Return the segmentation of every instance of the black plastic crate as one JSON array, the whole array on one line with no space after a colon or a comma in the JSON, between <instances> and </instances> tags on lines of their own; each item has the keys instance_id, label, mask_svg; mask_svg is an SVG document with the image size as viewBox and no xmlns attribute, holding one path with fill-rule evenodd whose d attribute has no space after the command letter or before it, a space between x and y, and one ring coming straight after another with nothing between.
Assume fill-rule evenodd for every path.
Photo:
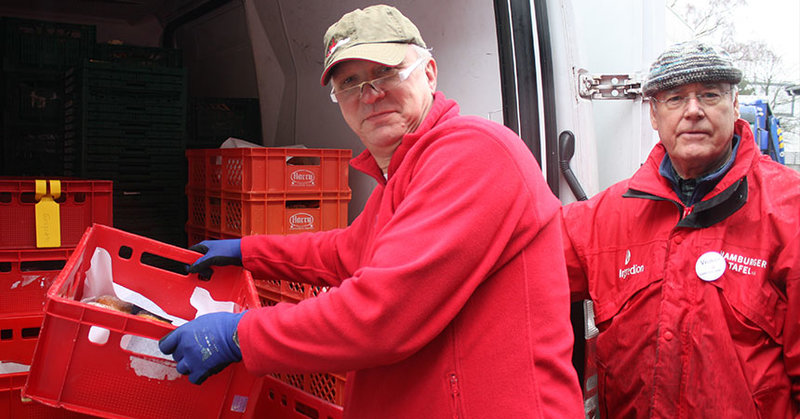
<instances>
[{"instance_id":1,"label":"black plastic crate","mask_svg":"<svg viewBox=\"0 0 800 419\"><path fill-rule=\"evenodd\" d=\"M0 143L2 147L2 167L0 173L9 176L63 176L63 151L64 143L62 125L58 124L46 124L42 123L32 124L4 121Z\"/></svg>"},{"instance_id":2,"label":"black plastic crate","mask_svg":"<svg viewBox=\"0 0 800 419\"><path fill-rule=\"evenodd\" d=\"M42 69L48 68L63 69L78 64L91 56L96 42L96 26L7 17L1 17L0 24L3 34L2 49L4 70L15 70L35 68Z\"/></svg>"},{"instance_id":3,"label":"black plastic crate","mask_svg":"<svg viewBox=\"0 0 800 419\"><path fill-rule=\"evenodd\" d=\"M65 77L65 86L75 85L90 89L95 88L102 89L107 92L150 92L160 95L170 92L183 93L185 89L185 77L186 73L185 68L144 67L102 62L90 61L78 66L67 70Z\"/></svg>"},{"instance_id":4,"label":"black plastic crate","mask_svg":"<svg viewBox=\"0 0 800 419\"><path fill-rule=\"evenodd\" d=\"M63 72L56 70L29 70L25 71L9 71L3 72L3 97L2 108L7 120L17 121L38 122L56 124L63 122L64 110L64 99Z\"/></svg>"},{"instance_id":5,"label":"black plastic crate","mask_svg":"<svg viewBox=\"0 0 800 419\"><path fill-rule=\"evenodd\" d=\"M229 137L240 138L257 144L261 142L261 120L259 102L258 98L200 98L196 97L190 99L187 129L187 148L216 148Z\"/></svg>"},{"instance_id":6,"label":"black plastic crate","mask_svg":"<svg viewBox=\"0 0 800 419\"><path fill-rule=\"evenodd\" d=\"M93 60L137 66L178 68L182 67L182 50L152 47L137 46L133 45L99 44L95 46Z\"/></svg>"}]
</instances>

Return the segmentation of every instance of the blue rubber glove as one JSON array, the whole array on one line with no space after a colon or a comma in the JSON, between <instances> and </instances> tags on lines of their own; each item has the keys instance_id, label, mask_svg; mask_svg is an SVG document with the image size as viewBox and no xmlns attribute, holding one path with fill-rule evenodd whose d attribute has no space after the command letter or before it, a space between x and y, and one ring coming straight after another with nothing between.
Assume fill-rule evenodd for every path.
<instances>
[{"instance_id":1,"label":"blue rubber glove","mask_svg":"<svg viewBox=\"0 0 800 419\"><path fill-rule=\"evenodd\" d=\"M188 273L198 273L199 277L204 280L210 279L212 272L211 265L221 266L232 265L242 266L241 243L241 239L227 239L225 240L206 240L190 247L190 250L205 254L195 261L188 269Z\"/></svg>"},{"instance_id":2,"label":"blue rubber glove","mask_svg":"<svg viewBox=\"0 0 800 419\"><path fill-rule=\"evenodd\" d=\"M238 313L217 312L206 314L184 324L160 339L158 348L166 355L172 354L174 359L177 363L177 372L189 376L190 382L199 385L209 377L221 371L231 363L241 361L242 357L238 342L238 338L234 341L234 335L244 312Z\"/></svg>"}]
</instances>

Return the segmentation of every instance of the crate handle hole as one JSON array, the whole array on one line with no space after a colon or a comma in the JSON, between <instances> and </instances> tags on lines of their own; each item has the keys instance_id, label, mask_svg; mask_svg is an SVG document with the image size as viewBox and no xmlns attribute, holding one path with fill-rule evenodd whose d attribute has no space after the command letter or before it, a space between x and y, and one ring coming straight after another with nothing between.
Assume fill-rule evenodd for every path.
<instances>
[{"instance_id":1,"label":"crate handle hole","mask_svg":"<svg viewBox=\"0 0 800 419\"><path fill-rule=\"evenodd\" d=\"M320 158L311 156L288 156L287 159L286 164L290 166L320 166Z\"/></svg>"},{"instance_id":2,"label":"crate handle hole","mask_svg":"<svg viewBox=\"0 0 800 419\"><path fill-rule=\"evenodd\" d=\"M74 202L78 203L82 203L86 201L86 193L80 192L76 193L75 193L71 196L73 196Z\"/></svg>"},{"instance_id":3,"label":"crate handle hole","mask_svg":"<svg viewBox=\"0 0 800 419\"><path fill-rule=\"evenodd\" d=\"M321 200L286 200L285 207L290 209L307 208L320 208L321 204Z\"/></svg>"},{"instance_id":4,"label":"crate handle hole","mask_svg":"<svg viewBox=\"0 0 800 419\"><path fill-rule=\"evenodd\" d=\"M13 337L13 330L11 329L3 329L1 330L0 331L0 340L11 340Z\"/></svg>"},{"instance_id":5,"label":"crate handle hole","mask_svg":"<svg viewBox=\"0 0 800 419\"><path fill-rule=\"evenodd\" d=\"M300 402L295 402L295 411L303 415L312 419L319 419L319 414L318 410L311 407Z\"/></svg>"},{"instance_id":6,"label":"crate handle hole","mask_svg":"<svg viewBox=\"0 0 800 419\"><path fill-rule=\"evenodd\" d=\"M20 202L23 203L30 204L34 204L37 202L35 198L35 194L32 192L24 192L20 194Z\"/></svg>"},{"instance_id":7,"label":"crate handle hole","mask_svg":"<svg viewBox=\"0 0 800 419\"><path fill-rule=\"evenodd\" d=\"M183 262L178 261L151 253L144 252L141 257L140 262L145 265L151 266L157 268L184 276L188 276L187 269L187 264Z\"/></svg>"},{"instance_id":8,"label":"crate handle hole","mask_svg":"<svg viewBox=\"0 0 800 419\"><path fill-rule=\"evenodd\" d=\"M121 246L117 255L121 258L125 259L129 259L132 257L133 249L127 246Z\"/></svg>"},{"instance_id":9,"label":"crate handle hole","mask_svg":"<svg viewBox=\"0 0 800 419\"><path fill-rule=\"evenodd\" d=\"M0 262L0 272L5 273L10 272L11 270L11 263L9 262Z\"/></svg>"},{"instance_id":10,"label":"crate handle hole","mask_svg":"<svg viewBox=\"0 0 800 419\"><path fill-rule=\"evenodd\" d=\"M11 198L12 196L10 192L0 192L0 203L6 204L11 203Z\"/></svg>"},{"instance_id":11,"label":"crate handle hole","mask_svg":"<svg viewBox=\"0 0 800 419\"><path fill-rule=\"evenodd\" d=\"M20 266L20 270L23 272L50 271L58 271L62 270L66 263L66 260L45 260L43 261L37 261L21 262Z\"/></svg>"},{"instance_id":12,"label":"crate handle hole","mask_svg":"<svg viewBox=\"0 0 800 419\"><path fill-rule=\"evenodd\" d=\"M101 327L95 326L91 326L88 333L88 340L93 343L99 346L105 345L108 341L110 334L109 330Z\"/></svg>"},{"instance_id":13,"label":"crate handle hole","mask_svg":"<svg viewBox=\"0 0 800 419\"><path fill-rule=\"evenodd\" d=\"M31 328L23 328L21 332L21 337L24 339L30 339L39 337L40 329L39 327L33 327Z\"/></svg>"}]
</instances>

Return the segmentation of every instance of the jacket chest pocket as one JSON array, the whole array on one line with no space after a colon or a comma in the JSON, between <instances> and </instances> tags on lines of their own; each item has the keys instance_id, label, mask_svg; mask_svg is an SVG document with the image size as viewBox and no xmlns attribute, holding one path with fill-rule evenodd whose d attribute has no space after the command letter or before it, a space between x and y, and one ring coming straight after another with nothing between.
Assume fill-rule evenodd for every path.
<instances>
[{"instance_id":1,"label":"jacket chest pocket","mask_svg":"<svg viewBox=\"0 0 800 419\"><path fill-rule=\"evenodd\" d=\"M728 323L732 337L741 342L753 343L764 338L764 334L768 335L775 343L780 343L782 339L783 326L786 310L786 298L783 290L769 280L766 260L761 258L747 255L748 251L729 250L720 252L726 262L725 271L720 278L708 284L718 289L729 308L726 314L728 318Z\"/></svg>"},{"instance_id":2,"label":"jacket chest pocket","mask_svg":"<svg viewBox=\"0 0 800 419\"><path fill-rule=\"evenodd\" d=\"M632 301L641 291L662 280L664 276L664 263L666 252L664 242L654 241L630 246L608 247L594 254L587 256L587 266L598 267L589 272L590 293L595 306L595 318L598 325L610 319L630 306Z\"/></svg>"}]
</instances>

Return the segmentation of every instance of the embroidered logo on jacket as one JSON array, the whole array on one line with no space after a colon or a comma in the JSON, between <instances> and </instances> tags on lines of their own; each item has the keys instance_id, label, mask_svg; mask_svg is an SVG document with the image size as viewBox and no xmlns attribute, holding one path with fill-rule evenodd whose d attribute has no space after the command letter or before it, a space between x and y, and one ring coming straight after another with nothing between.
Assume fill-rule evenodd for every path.
<instances>
[{"instance_id":1,"label":"embroidered logo on jacket","mask_svg":"<svg viewBox=\"0 0 800 419\"><path fill-rule=\"evenodd\" d=\"M766 260L758 258L750 257L731 253L724 251L720 251L721 254L727 262L729 270L747 275L756 275L758 270L766 268L767 264Z\"/></svg>"},{"instance_id":2,"label":"embroidered logo on jacket","mask_svg":"<svg viewBox=\"0 0 800 419\"><path fill-rule=\"evenodd\" d=\"M624 263L625 267L619 270L619 279L625 279L629 276L639 274L645 271L644 265L635 264L628 266L630 262L631 258L631 254L630 250L626 250L625 258Z\"/></svg>"}]
</instances>

